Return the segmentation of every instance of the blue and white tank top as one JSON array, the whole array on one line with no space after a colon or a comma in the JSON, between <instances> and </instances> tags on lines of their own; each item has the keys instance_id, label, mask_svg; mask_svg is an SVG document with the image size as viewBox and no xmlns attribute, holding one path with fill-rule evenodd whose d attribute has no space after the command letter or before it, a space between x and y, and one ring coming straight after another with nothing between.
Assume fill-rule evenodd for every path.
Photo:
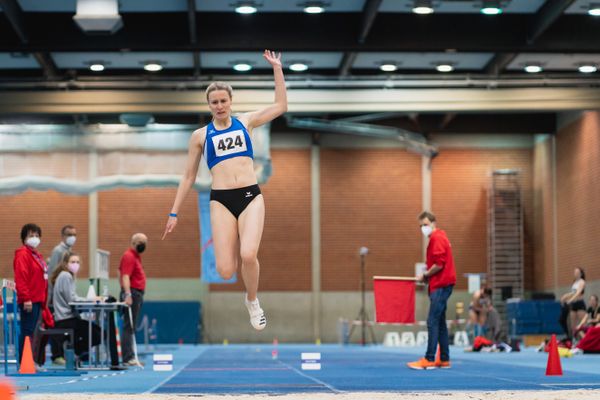
<instances>
[{"instance_id":1,"label":"blue and white tank top","mask_svg":"<svg viewBox=\"0 0 600 400\"><path fill-rule=\"evenodd\" d=\"M206 137L204 149L204 156L207 162L209 169L212 169L215 165L224 160L236 157L249 157L253 160L253 152L252 143L248 131L244 126L237 118L231 117L231 126L224 130L217 130L212 122L207 125L206 132Z\"/></svg>"}]
</instances>

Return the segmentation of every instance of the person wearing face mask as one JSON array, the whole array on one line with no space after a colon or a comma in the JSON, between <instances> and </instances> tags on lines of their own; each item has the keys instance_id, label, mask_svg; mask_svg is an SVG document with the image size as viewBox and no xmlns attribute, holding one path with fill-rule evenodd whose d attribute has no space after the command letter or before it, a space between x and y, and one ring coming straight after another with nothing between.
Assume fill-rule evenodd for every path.
<instances>
[{"instance_id":1,"label":"person wearing face mask","mask_svg":"<svg viewBox=\"0 0 600 400\"><path fill-rule=\"evenodd\" d=\"M124 309L122 314L123 320L122 351L124 366L137 366L139 362L135 357L133 349L133 338L137 324L138 316L143 303L143 298L145 290L146 278L140 255L145 251L148 239L143 233L137 233L132 236L131 240L130 247L123 255L120 262L119 270L121 290L120 296L121 300L127 304L131 311L131 320L128 309Z\"/></svg>"},{"instance_id":2,"label":"person wearing face mask","mask_svg":"<svg viewBox=\"0 0 600 400\"><path fill-rule=\"evenodd\" d=\"M419 282L429 282L429 289L430 307L427 321L428 333L428 344L425 356L419 360L407 364L409 368L423 370L423 369L450 368L449 347L449 339L446 318L447 303L456 282L456 274L451 245L445 232L437 228L435 215L426 211L418 215L422 233L429 239L426 255L427 271L416 278ZM436 361L436 352L439 343L440 359Z\"/></svg>"},{"instance_id":3,"label":"person wearing face mask","mask_svg":"<svg viewBox=\"0 0 600 400\"><path fill-rule=\"evenodd\" d=\"M24 342L27 335L32 343L35 330L41 318L42 312L46 305L47 300L48 268L43 256L37 249L41 241L42 232L40 227L32 222L23 226L21 232L21 238L23 245L15 251L13 263L15 283L18 295L18 305L20 313L20 326L19 349L21 358Z\"/></svg>"},{"instance_id":4,"label":"person wearing face mask","mask_svg":"<svg viewBox=\"0 0 600 400\"><path fill-rule=\"evenodd\" d=\"M81 359L85 359L89 348L89 327L88 322L80 318L77 312L76 313L68 303L75 302L84 302L89 301L87 298L78 296L75 290L75 280L80 267L80 258L76 253L65 252L61 261L55 269L50 277L50 281L53 286L53 292L52 301L54 310L55 328L62 329L73 329L74 333L74 344L75 354ZM53 353L53 363L65 365L63 344L65 340L62 336L55 340L59 349L55 359ZM100 329L96 324L92 324L92 346L100 344ZM56 361L62 359L62 363ZM95 300L102 300L99 297Z\"/></svg>"},{"instance_id":5,"label":"person wearing face mask","mask_svg":"<svg viewBox=\"0 0 600 400\"><path fill-rule=\"evenodd\" d=\"M48 264L49 276L51 276L54 270L61 262L65 253L72 251L72 248L76 242L77 235L76 228L71 225L65 225L61 230L61 239L60 243L55 246L52 252L50 260ZM49 291L49 302L51 304L52 288L50 284Z\"/></svg>"},{"instance_id":6,"label":"person wearing face mask","mask_svg":"<svg viewBox=\"0 0 600 400\"><path fill-rule=\"evenodd\" d=\"M62 226L61 233L61 242L55 246L52 252L50 260L48 263L48 275L52 276L55 269L61 262L65 253L71 252L72 248L76 241L77 234L75 226L70 225ZM52 356L52 359L55 364L64 365L64 358L62 358L63 351L59 343L58 344L53 336L50 340L50 344ZM52 313L54 314L52 297L53 293L52 280L50 280L48 286L48 305Z\"/></svg>"}]
</instances>

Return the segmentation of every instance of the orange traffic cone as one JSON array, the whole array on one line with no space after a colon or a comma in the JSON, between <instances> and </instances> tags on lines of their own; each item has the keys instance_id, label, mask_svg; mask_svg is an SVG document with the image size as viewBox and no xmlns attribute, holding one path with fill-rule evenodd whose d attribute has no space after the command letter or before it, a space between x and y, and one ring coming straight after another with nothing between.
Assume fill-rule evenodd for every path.
<instances>
[{"instance_id":1,"label":"orange traffic cone","mask_svg":"<svg viewBox=\"0 0 600 400\"><path fill-rule=\"evenodd\" d=\"M558 348L555 334L553 334L551 338L549 349L548 359L547 363L546 376L561 376L563 375L560 358L558 351Z\"/></svg>"},{"instance_id":2,"label":"orange traffic cone","mask_svg":"<svg viewBox=\"0 0 600 400\"><path fill-rule=\"evenodd\" d=\"M31 345L29 336L25 337L24 347L22 353L21 362L19 372L21 374L35 374L36 372L35 366L32 353Z\"/></svg>"},{"instance_id":3,"label":"orange traffic cone","mask_svg":"<svg viewBox=\"0 0 600 400\"><path fill-rule=\"evenodd\" d=\"M7 381L0 381L0 400L14 400L14 395L15 391L12 385Z\"/></svg>"}]
</instances>

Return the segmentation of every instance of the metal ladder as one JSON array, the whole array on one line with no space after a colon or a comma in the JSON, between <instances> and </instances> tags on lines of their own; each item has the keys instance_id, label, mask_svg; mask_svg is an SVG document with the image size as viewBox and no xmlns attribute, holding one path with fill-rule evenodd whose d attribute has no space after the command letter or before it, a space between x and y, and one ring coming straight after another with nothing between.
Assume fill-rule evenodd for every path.
<instances>
[{"instance_id":1,"label":"metal ladder","mask_svg":"<svg viewBox=\"0 0 600 400\"><path fill-rule=\"evenodd\" d=\"M513 170L494 170L491 176L491 183L488 193L488 284L493 290L492 300L495 307L504 321L506 321L506 300L502 297L523 298L524 294L524 267L523 218L522 197L519 171Z\"/></svg>"}]
</instances>

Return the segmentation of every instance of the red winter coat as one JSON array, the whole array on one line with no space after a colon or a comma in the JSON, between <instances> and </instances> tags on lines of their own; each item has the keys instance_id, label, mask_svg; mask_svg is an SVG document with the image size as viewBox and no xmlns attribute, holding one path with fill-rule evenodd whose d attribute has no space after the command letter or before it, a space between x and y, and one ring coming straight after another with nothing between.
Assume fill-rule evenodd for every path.
<instances>
[{"instance_id":1,"label":"red winter coat","mask_svg":"<svg viewBox=\"0 0 600 400\"><path fill-rule=\"evenodd\" d=\"M13 263L15 282L17 290L17 296L19 305L30 300L33 303L39 303L46 304L48 288L47 275L47 266L42 256L38 251L24 245L16 250Z\"/></svg>"}]
</instances>

